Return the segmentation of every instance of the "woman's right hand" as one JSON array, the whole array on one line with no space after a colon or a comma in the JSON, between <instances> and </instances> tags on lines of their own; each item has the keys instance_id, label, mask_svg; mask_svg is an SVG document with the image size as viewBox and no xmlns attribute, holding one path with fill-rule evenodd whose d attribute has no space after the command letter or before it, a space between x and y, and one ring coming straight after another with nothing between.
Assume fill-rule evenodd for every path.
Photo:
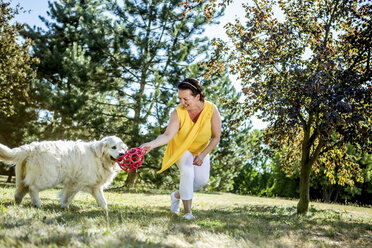
<instances>
[{"instance_id":1,"label":"woman's right hand","mask_svg":"<svg viewBox=\"0 0 372 248\"><path fill-rule=\"evenodd\" d=\"M151 144L151 142L146 143L142 144L139 148L143 149L145 154L146 154L152 150L153 148Z\"/></svg>"}]
</instances>

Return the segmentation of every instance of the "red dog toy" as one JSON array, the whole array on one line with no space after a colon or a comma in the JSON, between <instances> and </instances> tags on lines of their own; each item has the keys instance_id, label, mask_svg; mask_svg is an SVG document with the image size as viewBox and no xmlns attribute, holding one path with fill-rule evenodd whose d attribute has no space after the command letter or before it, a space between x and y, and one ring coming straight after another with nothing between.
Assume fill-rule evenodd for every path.
<instances>
[{"instance_id":1,"label":"red dog toy","mask_svg":"<svg viewBox=\"0 0 372 248\"><path fill-rule=\"evenodd\" d=\"M116 161L120 168L128 172L132 172L136 170L139 166L141 166L144 160L144 158L145 150L140 148L131 148L123 155L118 157Z\"/></svg>"}]
</instances>

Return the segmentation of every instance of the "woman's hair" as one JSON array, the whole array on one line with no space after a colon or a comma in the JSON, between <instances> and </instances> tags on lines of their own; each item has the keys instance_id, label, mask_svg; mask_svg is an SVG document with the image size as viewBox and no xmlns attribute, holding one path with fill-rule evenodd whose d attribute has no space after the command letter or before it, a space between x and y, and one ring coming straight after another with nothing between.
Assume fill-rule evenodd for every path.
<instances>
[{"instance_id":1,"label":"woman's hair","mask_svg":"<svg viewBox=\"0 0 372 248\"><path fill-rule=\"evenodd\" d=\"M193 78L187 78L180 82L177 87L179 90L183 90L188 89L192 91L192 96L196 97L199 93L200 95L200 101L204 102L205 98L205 95L201 87L201 85L199 81L197 79Z\"/></svg>"}]
</instances>

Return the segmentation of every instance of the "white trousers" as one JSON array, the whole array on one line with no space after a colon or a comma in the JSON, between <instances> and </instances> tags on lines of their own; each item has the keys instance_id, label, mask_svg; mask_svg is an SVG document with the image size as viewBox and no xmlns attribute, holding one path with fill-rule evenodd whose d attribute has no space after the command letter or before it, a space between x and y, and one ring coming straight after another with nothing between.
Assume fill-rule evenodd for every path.
<instances>
[{"instance_id":1,"label":"white trousers","mask_svg":"<svg viewBox=\"0 0 372 248\"><path fill-rule=\"evenodd\" d=\"M186 151L176 163L180 170L180 178L179 191L181 200L191 200L193 197L193 192L199 190L208 183L209 178L210 174L210 158L209 154L205 157L201 166L197 166L193 164L194 157L190 151Z\"/></svg>"}]
</instances>

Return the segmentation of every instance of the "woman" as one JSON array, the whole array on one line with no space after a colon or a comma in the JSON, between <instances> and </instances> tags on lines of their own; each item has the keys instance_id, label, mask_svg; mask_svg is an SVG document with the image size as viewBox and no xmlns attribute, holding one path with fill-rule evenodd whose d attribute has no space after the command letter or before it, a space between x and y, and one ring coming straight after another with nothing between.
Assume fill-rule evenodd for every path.
<instances>
[{"instance_id":1,"label":"woman","mask_svg":"<svg viewBox=\"0 0 372 248\"><path fill-rule=\"evenodd\" d=\"M180 170L180 180L179 189L171 194L171 211L177 215L179 212L179 203L181 198L184 206L184 219L195 219L192 214L191 207L194 192L206 185L209 179L210 161L209 153L216 147L220 139L221 131L221 118L218 109L213 103L206 101L200 83L195 78L188 78L178 84L178 95L180 102L179 106L172 111L168 125L164 133L152 141L140 146L148 152L155 148L167 144L167 148L163 158L162 167L158 174L169 168L172 164L176 163Z\"/></svg>"}]
</instances>

